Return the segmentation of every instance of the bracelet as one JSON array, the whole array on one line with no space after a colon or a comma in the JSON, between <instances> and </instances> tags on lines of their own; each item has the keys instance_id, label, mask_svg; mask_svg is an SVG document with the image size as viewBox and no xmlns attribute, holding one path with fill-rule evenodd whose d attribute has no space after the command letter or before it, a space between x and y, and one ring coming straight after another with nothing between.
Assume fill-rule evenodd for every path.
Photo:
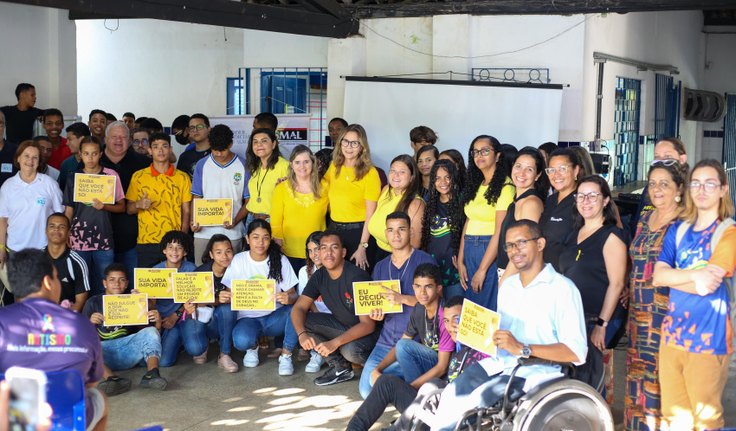
<instances>
[{"instance_id":1,"label":"bracelet","mask_svg":"<svg viewBox=\"0 0 736 431\"><path fill-rule=\"evenodd\" d=\"M300 332L297 336L298 339L299 337L307 332L308 331L304 330Z\"/></svg>"}]
</instances>

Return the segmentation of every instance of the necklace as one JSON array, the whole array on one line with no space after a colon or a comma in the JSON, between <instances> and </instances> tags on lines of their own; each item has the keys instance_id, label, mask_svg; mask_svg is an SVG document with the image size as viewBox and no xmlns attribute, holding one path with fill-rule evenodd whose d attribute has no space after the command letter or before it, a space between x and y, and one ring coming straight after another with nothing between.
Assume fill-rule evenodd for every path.
<instances>
[{"instance_id":1,"label":"necklace","mask_svg":"<svg viewBox=\"0 0 736 431\"><path fill-rule=\"evenodd\" d=\"M402 270L401 272L400 267L397 267L397 279L400 280L402 279L406 271L413 256L413 250L414 252L413 248L412 251L407 260L402 266L404 266L403 272ZM391 260L391 265L389 265L389 278L390 280L394 280L392 273L393 260Z\"/></svg>"},{"instance_id":2,"label":"necklace","mask_svg":"<svg viewBox=\"0 0 736 431\"><path fill-rule=\"evenodd\" d=\"M262 201L261 196L261 191L263 183L268 175L269 171L270 170L266 169L262 179L261 179L259 184L258 179L256 179L256 183L257 193L258 195L256 200L259 204Z\"/></svg>"},{"instance_id":3,"label":"necklace","mask_svg":"<svg viewBox=\"0 0 736 431\"><path fill-rule=\"evenodd\" d=\"M430 324L427 318L427 314L425 310L424 316L425 324L425 345L430 348L437 344L438 340L436 340L437 322L438 318L439 304L432 320L431 333L430 330Z\"/></svg>"}]
</instances>

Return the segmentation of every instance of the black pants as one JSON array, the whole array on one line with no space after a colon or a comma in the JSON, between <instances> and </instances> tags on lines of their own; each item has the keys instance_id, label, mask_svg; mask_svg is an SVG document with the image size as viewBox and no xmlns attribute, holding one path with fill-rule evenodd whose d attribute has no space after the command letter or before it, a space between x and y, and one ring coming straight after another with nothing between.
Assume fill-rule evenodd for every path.
<instances>
[{"instance_id":1,"label":"black pants","mask_svg":"<svg viewBox=\"0 0 736 431\"><path fill-rule=\"evenodd\" d=\"M339 362L347 361L361 365L365 363L377 341L379 333L376 331L368 335L350 342L341 346L325 359L331 366ZM331 314L325 313L315 313L311 312L306 315L305 327L306 331L314 338L317 343L325 342L335 338L351 328L342 324Z\"/></svg>"}]
</instances>

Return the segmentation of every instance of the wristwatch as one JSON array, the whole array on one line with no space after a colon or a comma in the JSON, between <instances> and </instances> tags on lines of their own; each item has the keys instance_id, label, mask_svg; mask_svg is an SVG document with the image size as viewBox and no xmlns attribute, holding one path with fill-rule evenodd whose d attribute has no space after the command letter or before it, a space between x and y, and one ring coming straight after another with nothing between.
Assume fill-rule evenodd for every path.
<instances>
[{"instance_id":1,"label":"wristwatch","mask_svg":"<svg viewBox=\"0 0 736 431\"><path fill-rule=\"evenodd\" d=\"M359 245L365 249L367 249L369 247L369 243L367 242L361 242Z\"/></svg>"},{"instance_id":2,"label":"wristwatch","mask_svg":"<svg viewBox=\"0 0 736 431\"><path fill-rule=\"evenodd\" d=\"M532 352L530 346L526 344L524 344L521 350L521 357L524 358L528 358L531 356Z\"/></svg>"},{"instance_id":3,"label":"wristwatch","mask_svg":"<svg viewBox=\"0 0 736 431\"><path fill-rule=\"evenodd\" d=\"M596 325L604 328L607 327L608 323L609 322L599 317L598 318L596 322Z\"/></svg>"}]
</instances>

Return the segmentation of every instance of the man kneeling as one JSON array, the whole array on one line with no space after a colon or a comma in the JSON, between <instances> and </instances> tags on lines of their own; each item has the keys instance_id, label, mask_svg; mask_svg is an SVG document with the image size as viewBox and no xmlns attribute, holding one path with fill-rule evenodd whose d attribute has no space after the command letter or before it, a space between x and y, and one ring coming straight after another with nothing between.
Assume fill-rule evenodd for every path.
<instances>
[{"instance_id":1,"label":"man kneeling","mask_svg":"<svg viewBox=\"0 0 736 431\"><path fill-rule=\"evenodd\" d=\"M511 263L518 269L518 273L508 278L500 288L498 298L498 311L501 315L501 328L493 334L493 340L498 348L498 355L483 360L465 370L458 378L443 391L436 415L429 421L432 430L443 430L452 429L463 413L474 407L492 407L501 399L511 371L515 366L519 357L534 357L559 362L571 362L577 365L584 363L587 352L586 333L580 294L573 282L556 272L551 265L543 263L543 253L545 242L538 224L528 220L518 220L507 229L506 243L502 245L507 252ZM513 393L518 394L561 375L559 366L545 365L535 365L520 368L511 384Z\"/></svg>"}]
</instances>

